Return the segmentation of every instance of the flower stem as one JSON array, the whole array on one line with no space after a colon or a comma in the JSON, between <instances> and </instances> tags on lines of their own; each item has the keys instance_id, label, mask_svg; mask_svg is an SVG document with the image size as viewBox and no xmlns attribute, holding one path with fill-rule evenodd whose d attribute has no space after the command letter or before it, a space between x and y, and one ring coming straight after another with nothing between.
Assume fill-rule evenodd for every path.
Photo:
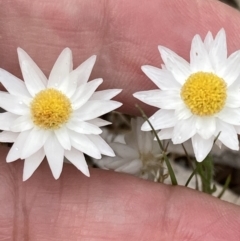
<instances>
[{"instance_id":1,"label":"flower stem","mask_svg":"<svg viewBox=\"0 0 240 241\"><path fill-rule=\"evenodd\" d=\"M159 138L156 132L148 118L142 109L137 105L136 106L141 113L144 119L147 121L151 128L156 138L163 155L164 160L167 166L169 174L172 184L173 185L178 185L178 183L172 167L166 154L162 143Z\"/></svg>"},{"instance_id":2,"label":"flower stem","mask_svg":"<svg viewBox=\"0 0 240 241\"><path fill-rule=\"evenodd\" d=\"M219 193L218 198L221 199L227 188L228 188L231 181L231 174L229 175L228 176L223 187L222 191Z\"/></svg>"},{"instance_id":3,"label":"flower stem","mask_svg":"<svg viewBox=\"0 0 240 241\"><path fill-rule=\"evenodd\" d=\"M187 181L185 185L185 187L187 187L193 177L197 172L197 168L195 168L190 176Z\"/></svg>"},{"instance_id":4,"label":"flower stem","mask_svg":"<svg viewBox=\"0 0 240 241\"><path fill-rule=\"evenodd\" d=\"M212 157L208 156L200 163L196 162L196 164L197 172L200 176L202 183L202 191L209 194L213 194L216 190L216 185L215 187L214 183L212 187L213 173L213 164Z\"/></svg>"},{"instance_id":5,"label":"flower stem","mask_svg":"<svg viewBox=\"0 0 240 241\"><path fill-rule=\"evenodd\" d=\"M196 186L195 187L196 190L199 190L198 180L197 171L196 167L194 167L193 163L183 143L181 144L185 154L187 158L188 162L191 167L193 171L186 183L185 186L187 187L193 176L195 175Z\"/></svg>"}]
</instances>

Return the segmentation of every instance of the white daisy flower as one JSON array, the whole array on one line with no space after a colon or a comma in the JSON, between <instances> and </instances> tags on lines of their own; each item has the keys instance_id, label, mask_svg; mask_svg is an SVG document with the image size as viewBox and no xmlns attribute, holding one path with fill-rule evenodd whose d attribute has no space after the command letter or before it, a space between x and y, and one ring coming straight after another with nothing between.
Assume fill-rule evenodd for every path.
<instances>
[{"instance_id":1,"label":"white daisy flower","mask_svg":"<svg viewBox=\"0 0 240 241\"><path fill-rule=\"evenodd\" d=\"M131 119L131 126L132 130L124 136L124 140L123 143L117 142L108 143L114 151L116 155L115 157L104 157L100 160L94 160L95 164L97 164L100 168L109 170L113 170L118 172L122 172L135 175L142 178L157 181L163 173L164 169L162 163L162 157L160 149L157 143L153 139L153 134L150 132L142 132L141 127L144 121L141 117L136 119Z\"/></svg>"},{"instance_id":2,"label":"white daisy flower","mask_svg":"<svg viewBox=\"0 0 240 241\"><path fill-rule=\"evenodd\" d=\"M150 66L142 66L143 72L162 90L153 90L134 93L134 97L150 105L161 108L149 119L153 126L157 130L162 130L158 133L159 139L172 139L174 144L180 144L191 138L194 151L197 161L202 161L210 151L213 145L215 137L220 133L218 140L226 146L234 150L239 150L239 145L237 135L240 131L240 95L239 91L240 81L240 52L238 51L227 57L227 51L225 30L221 29L214 40L210 31L203 42L198 34L193 39L190 54L190 64L185 60L167 48L159 46L159 50L164 63L161 69ZM142 127L142 131L147 131L152 130L146 121Z\"/></svg>"},{"instance_id":3,"label":"white daisy flower","mask_svg":"<svg viewBox=\"0 0 240 241\"><path fill-rule=\"evenodd\" d=\"M48 81L43 73L29 56L23 50L19 48L18 53L19 60L24 82L2 69L0 69L0 81L9 93L0 91L0 105L6 112L0 114L0 129L4 131L0 133L0 142L7 142L14 143L6 158L7 162L12 162L18 159L25 159L24 163L23 180L28 179L38 167L46 155L50 168L55 179L58 179L61 173L63 164L64 156L83 173L89 177L89 171L83 153L100 160L101 154L114 156L114 152L108 145L99 135L102 131L99 127L110 124L98 117L117 108L123 104L110 100L122 90L114 89L94 92L103 81L102 79L96 79L90 82L87 82L95 62L96 56L91 57L74 70L72 62L72 51L68 48L64 49L58 58L51 72Z\"/></svg>"}]
</instances>

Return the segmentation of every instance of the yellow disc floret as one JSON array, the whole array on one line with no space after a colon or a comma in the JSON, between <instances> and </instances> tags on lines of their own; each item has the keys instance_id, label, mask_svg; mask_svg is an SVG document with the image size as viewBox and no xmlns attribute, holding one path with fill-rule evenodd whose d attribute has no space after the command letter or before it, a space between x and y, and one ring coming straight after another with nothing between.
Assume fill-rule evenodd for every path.
<instances>
[{"instance_id":1,"label":"yellow disc floret","mask_svg":"<svg viewBox=\"0 0 240 241\"><path fill-rule=\"evenodd\" d=\"M43 90L38 93L34 98L31 103L31 114L34 124L41 128L46 129L57 129L61 127L62 125L68 121L72 112L71 102L70 101L68 97L61 92L55 89L51 88L45 90Z\"/></svg>"},{"instance_id":2,"label":"yellow disc floret","mask_svg":"<svg viewBox=\"0 0 240 241\"><path fill-rule=\"evenodd\" d=\"M200 116L210 116L217 113L222 110L225 104L227 96L227 86L224 80L216 75L212 73L202 72L198 72L191 75L186 81L181 90L181 97L186 105L190 109L193 114Z\"/></svg>"}]
</instances>

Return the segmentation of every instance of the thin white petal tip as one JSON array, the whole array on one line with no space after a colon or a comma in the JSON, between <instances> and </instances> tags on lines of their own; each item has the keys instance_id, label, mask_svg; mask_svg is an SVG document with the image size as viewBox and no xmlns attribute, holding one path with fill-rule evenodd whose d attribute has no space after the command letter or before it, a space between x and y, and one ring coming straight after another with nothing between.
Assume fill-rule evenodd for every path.
<instances>
[{"instance_id":1,"label":"thin white petal tip","mask_svg":"<svg viewBox=\"0 0 240 241\"><path fill-rule=\"evenodd\" d=\"M86 177L90 177L90 172L88 171L87 173L83 173Z\"/></svg>"},{"instance_id":2,"label":"thin white petal tip","mask_svg":"<svg viewBox=\"0 0 240 241\"><path fill-rule=\"evenodd\" d=\"M101 159L102 157L102 155L97 155L99 156L94 156L95 159Z\"/></svg>"},{"instance_id":3,"label":"thin white petal tip","mask_svg":"<svg viewBox=\"0 0 240 241\"><path fill-rule=\"evenodd\" d=\"M66 56L69 56L71 60L72 58L72 51L69 47L65 47L67 48L64 48L61 52L59 56L63 54L64 54L66 59L66 57L69 58Z\"/></svg>"},{"instance_id":4,"label":"thin white petal tip","mask_svg":"<svg viewBox=\"0 0 240 241\"><path fill-rule=\"evenodd\" d=\"M135 92L137 93L133 93L133 97L134 97L138 99L141 97L141 93L139 92Z\"/></svg>"},{"instance_id":5,"label":"thin white petal tip","mask_svg":"<svg viewBox=\"0 0 240 241\"><path fill-rule=\"evenodd\" d=\"M219 30L219 34L220 33L226 34L226 32L224 28L222 28Z\"/></svg>"},{"instance_id":6,"label":"thin white petal tip","mask_svg":"<svg viewBox=\"0 0 240 241\"><path fill-rule=\"evenodd\" d=\"M13 162L19 159L20 158L16 159L13 159L9 158L9 156L6 157L6 162L9 163Z\"/></svg>"},{"instance_id":7,"label":"thin white petal tip","mask_svg":"<svg viewBox=\"0 0 240 241\"><path fill-rule=\"evenodd\" d=\"M144 123L143 123L141 127L141 131L150 131L148 130L147 130L149 126L150 125L146 122Z\"/></svg>"},{"instance_id":8,"label":"thin white petal tip","mask_svg":"<svg viewBox=\"0 0 240 241\"><path fill-rule=\"evenodd\" d=\"M158 48L158 49L161 54L163 50L164 52L167 48L161 45L159 45Z\"/></svg>"},{"instance_id":9,"label":"thin white petal tip","mask_svg":"<svg viewBox=\"0 0 240 241\"><path fill-rule=\"evenodd\" d=\"M23 57L24 54L28 55L22 48L18 47L17 49L17 53L19 58L22 57Z\"/></svg>"},{"instance_id":10,"label":"thin white petal tip","mask_svg":"<svg viewBox=\"0 0 240 241\"><path fill-rule=\"evenodd\" d=\"M22 177L23 182L27 181L31 176L28 176L23 174L23 179Z\"/></svg>"},{"instance_id":11,"label":"thin white petal tip","mask_svg":"<svg viewBox=\"0 0 240 241\"><path fill-rule=\"evenodd\" d=\"M97 56L98 55L93 55L88 59L91 60L95 63Z\"/></svg>"},{"instance_id":12,"label":"thin white petal tip","mask_svg":"<svg viewBox=\"0 0 240 241\"><path fill-rule=\"evenodd\" d=\"M57 175L53 174L54 179L57 180L58 180L61 174L61 173Z\"/></svg>"},{"instance_id":13,"label":"thin white petal tip","mask_svg":"<svg viewBox=\"0 0 240 241\"><path fill-rule=\"evenodd\" d=\"M116 106L115 110L116 109L122 106L124 104L120 102L115 101L117 102Z\"/></svg>"},{"instance_id":14,"label":"thin white petal tip","mask_svg":"<svg viewBox=\"0 0 240 241\"><path fill-rule=\"evenodd\" d=\"M9 160L9 158L6 158L6 162L9 163L13 161Z\"/></svg>"},{"instance_id":15,"label":"thin white petal tip","mask_svg":"<svg viewBox=\"0 0 240 241\"><path fill-rule=\"evenodd\" d=\"M114 157L116 156L113 150L111 152L109 151L109 153L107 154L107 156L109 156L109 157ZM106 154L105 155L106 155Z\"/></svg>"},{"instance_id":16,"label":"thin white petal tip","mask_svg":"<svg viewBox=\"0 0 240 241\"><path fill-rule=\"evenodd\" d=\"M116 95L117 95L123 91L123 89L115 89L116 91Z\"/></svg>"},{"instance_id":17,"label":"thin white petal tip","mask_svg":"<svg viewBox=\"0 0 240 241\"><path fill-rule=\"evenodd\" d=\"M103 83L103 79L101 78L99 78L95 80L97 81L97 82L101 84Z\"/></svg>"},{"instance_id":18,"label":"thin white petal tip","mask_svg":"<svg viewBox=\"0 0 240 241\"><path fill-rule=\"evenodd\" d=\"M204 155L203 155L197 154L199 155L195 155L197 162L201 162L206 158L208 154Z\"/></svg>"},{"instance_id":19,"label":"thin white petal tip","mask_svg":"<svg viewBox=\"0 0 240 241\"><path fill-rule=\"evenodd\" d=\"M68 51L72 52L70 48L68 47L67 47L62 50L64 51Z\"/></svg>"},{"instance_id":20,"label":"thin white petal tip","mask_svg":"<svg viewBox=\"0 0 240 241\"><path fill-rule=\"evenodd\" d=\"M149 67L149 65L143 65L142 67L141 65L141 69L144 73Z\"/></svg>"}]
</instances>

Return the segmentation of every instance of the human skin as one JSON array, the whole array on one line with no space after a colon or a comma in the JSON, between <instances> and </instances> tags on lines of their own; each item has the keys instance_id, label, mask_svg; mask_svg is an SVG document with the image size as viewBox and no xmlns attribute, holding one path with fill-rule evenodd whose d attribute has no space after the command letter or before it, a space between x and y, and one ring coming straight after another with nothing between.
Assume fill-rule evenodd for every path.
<instances>
[{"instance_id":1,"label":"human skin","mask_svg":"<svg viewBox=\"0 0 240 241\"><path fill-rule=\"evenodd\" d=\"M120 241L124 240L133 241L140 240L163 241L168 240L185 241L192 240L223 241L240 240L240 208L236 206L201 193L186 188L167 186L146 181L127 175L100 170L90 169L91 177L87 178L72 166L65 164L60 180L54 180L45 161L27 182L22 182L23 160L8 164L4 163L8 148L1 145L0 152L0 241L23 241L64 240L99 241L103 240ZM161 62L157 48L158 44L167 46L188 60L191 39L197 32L203 37L209 29L215 34L223 27L228 35L229 53L240 48L240 34L239 29L240 13L233 9L215 1L199 0L150 0L97 0L41 0L37 1L23 0L0 0L0 66L21 78L16 52L18 46L26 50L48 76L55 59L64 47L70 47L73 51L75 67L94 53L98 56L91 78L103 77L104 82L101 88L122 88L123 92L116 99L123 102L122 112L137 114L134 105L138 101L131 96L136 91L157 88L141 71L140 66L146 64L160 66ZM149 115L155 110L141 104Z\"/></svg>"}]
</instances>

